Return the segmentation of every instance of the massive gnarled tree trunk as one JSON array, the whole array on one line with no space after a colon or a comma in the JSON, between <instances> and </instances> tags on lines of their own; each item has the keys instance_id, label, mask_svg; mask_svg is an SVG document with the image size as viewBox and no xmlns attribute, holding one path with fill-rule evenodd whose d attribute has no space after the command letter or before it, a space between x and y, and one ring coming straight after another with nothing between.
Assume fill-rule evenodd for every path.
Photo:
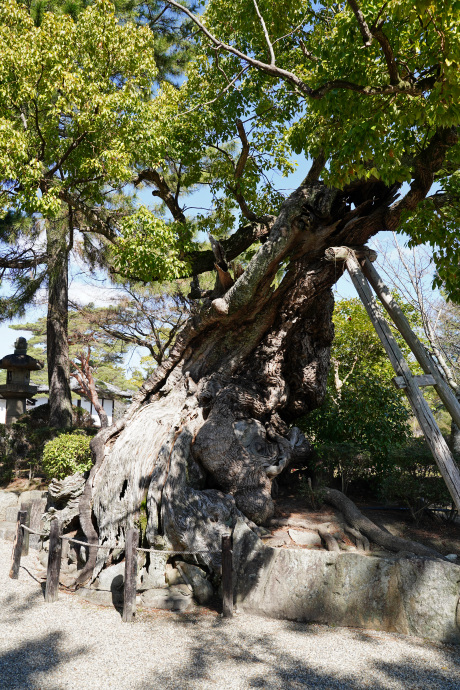
<instances>
[{"instance_id":1,"label":"massive gnarled tree trunk","mask_svg":"<svg viewBox=\"0 0 460 690\"><path fill-rule=\"evenodd\" d=\"M395 190L369 180L344 191L328 188L317 180L315 165L303 184L284 203L277 218L269 222L264 242L242 275L229 289L214 292L180 332L170 357L141 388L125 417L109 429L101 431L92 443L96 459L81 501L80 521L88 539L107 545L79 576L80 583L101 569L110 550L123 543L126 529L137 521L142 500L147 496L147 537L149 544L165 543L176 549L219 550L221 535L239 515L251 523L262 524L272 515L271 481L295 458L309 452L308 444L297 428L290 428L291 421L321 404L325 393L330 347L333 339L331 287L341 275L342 267L324 261L325 248L332 245L361 246L382 227L397 228L402 210L414 207L426 194L432 182L432 173L444 156L445 131L435 138L417 168L417 176L408 194L394 203ZM210 568L218 564L212 555L201 558ZM281 266L285 272L279 285L274 279ZM228 268L221 264L220 274Z\"/></svg>"}]
</instances>

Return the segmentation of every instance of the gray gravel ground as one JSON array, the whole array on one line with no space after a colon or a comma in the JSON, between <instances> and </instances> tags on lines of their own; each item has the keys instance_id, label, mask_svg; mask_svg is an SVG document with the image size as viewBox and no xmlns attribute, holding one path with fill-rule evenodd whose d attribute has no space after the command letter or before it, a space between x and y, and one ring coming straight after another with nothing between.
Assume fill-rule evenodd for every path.
<instances>
[{"instance_id":1,"label":"gray gravel ground","mask_svg":"<svg viewBox=\"0 0 460 690\"><path fill-rule=\"evenodd\" d=\"M364 688L409 690L460 689L460 648L432 644L420 639L393 634L271 620L242 614L226 621L206 609L201 613L177 614L161 611L140 611L135 623L123 624L117 611L85 603L70 594L60 593L58 602L45 605L41 586L30 576L34 563L34 556L24 558L18 582L8 578L12 543L0 541L0 688L29 688L51 690L86 688L91 690L112 688L125 690L223 688L227 689L260 688L317 688L335 690L347 690Z\"/></svg>"}]
</instances>

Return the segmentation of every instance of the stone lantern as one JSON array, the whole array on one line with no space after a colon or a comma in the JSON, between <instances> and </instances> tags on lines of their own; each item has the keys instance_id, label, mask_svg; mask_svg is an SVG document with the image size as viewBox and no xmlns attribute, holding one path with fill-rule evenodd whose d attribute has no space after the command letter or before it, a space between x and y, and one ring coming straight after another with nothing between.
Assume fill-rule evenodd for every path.
<instances>
[{"instance_id":1,"label":"stone lantern","mask_svg":"<svg viewBox=\"0 0 460 690\"><path fill-rule=\"evenodd\" d=\"M37 393L38 387L30 384L30 372L43 369L44 363L37 360L27 354L27 340L23 337L18 337L15 343L15 347L14 354L7 355L0 360L0 368L7 370L6 384L0 386L0 396L6 399L6 424L9 425L16 421L20 416L26 412L26 404L27 398L30 398Z\"/></svg>"}]
</instances>

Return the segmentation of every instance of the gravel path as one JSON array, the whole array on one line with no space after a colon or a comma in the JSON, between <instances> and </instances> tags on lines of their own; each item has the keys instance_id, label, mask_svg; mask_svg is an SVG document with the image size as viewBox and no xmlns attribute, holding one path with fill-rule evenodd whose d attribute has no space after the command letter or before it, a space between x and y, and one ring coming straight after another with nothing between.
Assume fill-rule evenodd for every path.
<instances>
[{"instance_id":1,"label":"gravel path","mask_svg":"<svg viewBox=\"0 0 460 690\"><path fill-rule=\"evenodd\" d=\"M45 605L41 588L26 569L32 570L35 556L24 558L18 582L8 578L12 543L0 541L0 688L30 688L46 690L81 689L96 689L144 690L222 688L226 690L249 688L318 688L336 690L372 689L443 690L460 689L460 648L433 645L422 640L393 634L271 620L241 614L228 621L211 612L184 614L142 610L133 624L123 624L116 610L86 604L70 594L60 593L59 602Z\"/></svg>"}]
</instances>

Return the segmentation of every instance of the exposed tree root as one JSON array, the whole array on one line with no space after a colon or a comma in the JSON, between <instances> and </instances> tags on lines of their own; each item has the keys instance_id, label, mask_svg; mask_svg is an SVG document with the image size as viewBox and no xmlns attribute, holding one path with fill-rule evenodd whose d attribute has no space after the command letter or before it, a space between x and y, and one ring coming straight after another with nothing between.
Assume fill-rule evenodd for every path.
<instances>
[{"instance_id":1,"label":"exposed tree root","mask_svg":"<svg viewBox=\"0 0 460 690\"><path fill-rule=\"evenodd\" d=\"M416 555L434 557L442 557L442 555L434 549L423 545L421 543L395 536L383 530L362 514L355 504L340 491L334 489L326 488L324 491L324 500L329 503L342 512L347 522L356 530L373 542L391 551L397 552L404 551L416 554Z\"/></svg>"}]
</instances>

